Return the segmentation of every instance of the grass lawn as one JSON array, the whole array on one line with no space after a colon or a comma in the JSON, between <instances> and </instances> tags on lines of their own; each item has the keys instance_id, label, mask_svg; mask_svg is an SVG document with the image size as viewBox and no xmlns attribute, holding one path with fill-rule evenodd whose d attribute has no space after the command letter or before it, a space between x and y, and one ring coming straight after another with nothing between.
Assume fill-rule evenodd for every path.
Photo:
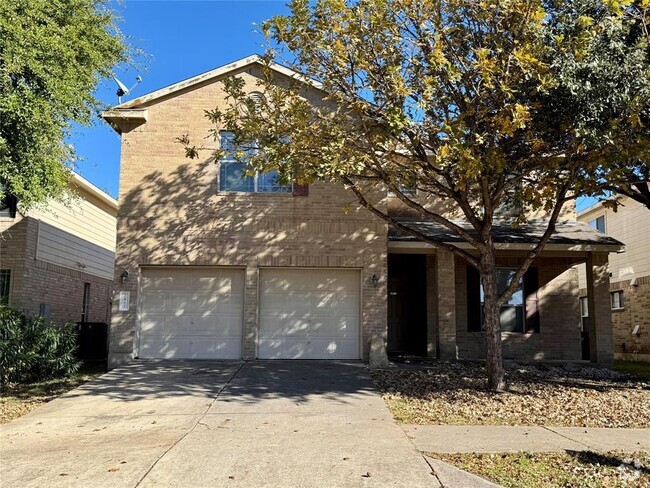
<instances>
[{"instance_id":1,"label":"grass lawn","mask_svg":"<svg viewBox=\"0 0 650 488\"><path fill-rule=\"evenodd\" d=\"M650 487L650 453L621 454L613 452L604 454L584 451L582 452L554 453L479 454L426 454L429 456L446 462L508 488L568 488L633 487L637 488Z\"/></svg>"},{"instance_id":2,"label":"grass lawn","mask_svg":"<svg viewBox=\"0 0 650 488\"><path fill-rule=\"evenodd\" d=\"M83 365L78 372L69 377L22 385L10 385L0 391L0 424L8 422L25 414L63 394L102 374L106 371L105 364L98 364Z\"/></svg>"},{"instance_id":3,"label":"grass lawn","mask_svg":"<svg viewBox=\"0 0 650 488\"><path fill-rule=\"evenodd\" d=\"M650 363L646 362L630 361L614 361L613 369L619 372L635 376L641 379L650 380Z\"/></svg>"}]
</instances>

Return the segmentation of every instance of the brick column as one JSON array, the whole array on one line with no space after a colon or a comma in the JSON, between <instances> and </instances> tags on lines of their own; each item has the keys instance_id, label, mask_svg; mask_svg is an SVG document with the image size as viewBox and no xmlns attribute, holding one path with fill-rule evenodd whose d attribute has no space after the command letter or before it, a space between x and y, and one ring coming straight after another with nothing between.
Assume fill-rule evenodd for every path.
<instances>
[{"instance_id":1,"label":"brick column","mask_svg":"<svg viewBox=\"0 0 650 488\"><path fill-rule=\"evenodd\" d=\"M457 359L456 330L456 307L455 284L455 266L454 257L452 252L437 250L436 275L437 302L438 314L438 343L439 357L442 359Z\"/></svg>"},{"instance_id":2,"label":"brick column","mask_svg":"<svg viewBox=\"0 0 650 488\"><path fill-rule=\"evenodd\" d=\"M609 284L608 253L591 253L586 263L587 294L588 298L590 357L592 362L606 365L611 364L613 359L612 340L612 326Z\"/></svg>"},{"instance_id":3,"label":"brick column","mask_svg":"<svg viewBox=\"0 0 650 488\"><path fill-rule=\"evenodd\" d=\"M255 359L258 327L258 269L256 263L248 263L245 273L244 310L244 315L242 353L242 358L248 360Z\"/></svg>"}]
</instances>

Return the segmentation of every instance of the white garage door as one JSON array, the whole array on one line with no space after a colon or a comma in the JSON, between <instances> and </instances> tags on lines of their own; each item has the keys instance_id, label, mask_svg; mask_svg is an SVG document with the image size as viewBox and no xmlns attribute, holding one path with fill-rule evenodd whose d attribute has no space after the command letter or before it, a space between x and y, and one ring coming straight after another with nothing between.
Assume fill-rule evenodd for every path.
<instances>
[{"instance_id":1,"label":"white garage door","mask_svg":"<svg viewBox=\"0 0 650 488\"><path fill-rule=\"evenodd\" d=\"M195 268L143 268L141 285L139 358L216 359L241 359L244 283L244 271L239 269Z\"/></svg>"},{"instance_id":2,"label":"white garage door","mask_svg":"<svg viewBox=\"0 0 650 488\"><path fill-rule=\"evenodd\" d=\"M282 270L262 269L260 273L260 311L258 349L258 357L268 359L356 359L360 358L359 345L360 281L359 272L353 270L315 269Z\"/></svg>"}]
</instances>

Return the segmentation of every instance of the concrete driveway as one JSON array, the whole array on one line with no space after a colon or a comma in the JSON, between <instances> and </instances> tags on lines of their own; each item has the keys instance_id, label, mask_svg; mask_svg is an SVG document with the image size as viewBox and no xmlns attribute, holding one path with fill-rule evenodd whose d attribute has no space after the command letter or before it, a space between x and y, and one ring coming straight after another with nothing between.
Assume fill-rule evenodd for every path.
<instances>
[{"instance_id":1,"label":"concrete driveway","mask_svg":"<svg viewBox=\"0 0 650 488\"><path fill-rule=\"evenodd\" d=\"M430 487L438 485L429 466L392 418L382 399L372 386L365 366L361 363L276 361L240 363L226 362L139 362L115 370L75 390L22 418L0 427L0 478L3 486L42 487L70 486L115 487L151 487L155 486L210 487L278 486L285 487L359 487L374 486Z\"/></svg>"}]
</instances>

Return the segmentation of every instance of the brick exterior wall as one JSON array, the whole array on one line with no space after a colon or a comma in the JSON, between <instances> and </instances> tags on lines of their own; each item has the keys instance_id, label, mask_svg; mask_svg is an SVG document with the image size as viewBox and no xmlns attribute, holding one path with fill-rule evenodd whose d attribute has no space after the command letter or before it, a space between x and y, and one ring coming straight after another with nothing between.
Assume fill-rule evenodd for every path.
<instances>
[{"instance_id":1,"label":"brick exterior wall","mask_svg":"<svg viewBox=\"0 0 650 488\"><path fill-rule=\"evenodd\" d=\"M571 267L571 262L564 258L540 258L533 264L539 269L539 280L538 301L540 324L540 332L517 333L509 332L502 333L504 359L523 360L581 360L581 347L580 316L577 289L577 271ZM455 264L456 315L456 336L459 359L470 359L485 358L486 350L484 333L468 331L467 316L467 285L466 262L456 257ZM516 258L499 258L498 266L511 266L517 263Z\"/></svg>"},{"instance_id":2,"label":"brick exterior wall","mask_svg":"<svg viewBox=\"0 0 650 488\"><path fill-rule=\"evenodd\" d=\"M361 320L363 357L367 359L371 335L386 333L386 258L387 226L354 203L354 196L342 189L321 183L310 185L308 197L301 197L284 194L222 193L218 191L218 165L205 154L198 160L186 159L183 148L173 140L186 132L198 141L212 128L203 115L205 109L226 104L220 83L212 82L148 106L148 123L122 134L122 145L116 267L116 291L130 291L131 305L129 312L120 312L114 304L110 338L110 364L115 365L130 359L134 351L137 323L138 277L141 265L241 266L246 268L246 287L244 303L244 332L242 357L255 358L258 305L257 270L261 267L309 267L359 268L362 274L362 316ZM252 67L239 73L251 91L256 89L258 68ZM119 276L125 268L131 273L128 283L120 284ZM374 273L380 277L379 287L373 287L370 279Z\"/></svg>"},{"instance_id":3,"label":"brick exterior wall","mask_svg":"<svg viewBox=\"0 0 650 488\"><path fill-rule=\"evenodd\" d=\"M635 287L631 285L631 280L627 280L610 283L609 288L610 292L615 291L623 291L623 310L611 310L611 316L613 332L613 352L615 358L634 360L650 361L650 276L645 276L636 279ZM579 290L579 296L583 297L588 294L585 288ZM634 328L638 325L639 329L637 334L633 334Z\"/></svg>"},{"instance_id":4,"label":"brick exterior wall","mask_svg":"<svg viewBox=\"0 0 650 488\"><path fill-rule=\"evenodd\" d=\"M650 362L650 276L637 278L635 286L631 286L631 280L610 284L610 291L623 290L623 310L612 310L613 338L613 349L615 356L628 359L642 359ZM640 327L637 334L632 334L636 326Z\"/></svg>"},{"instance_id":5,"label":"brick exterior wall","mask_svg":"<svg viewBox=\"0 0 650 488\"><path fill-rule=\"evenodd\" d=\"M94 322L109 322L110 316L109 300L113 282L95 276L42 261L36 259L38 231L38 221L30 217L17 216L13 221L3 220L0 224L0 268L11 270L11 280L9 304L12 308L22 311L29 315L38 315L42 303L48 305L50 309L49 320L56 323L71 322L81 321L84 283L90 283L89 314L87 321Z\"/></svg>"},{"instance_id":6,"label":"brick exterior wall","mask_svg":"<svg viewBox=\"0 0 650 488\"><path fill-rule=\"evenodd\" d=\"M25 271L27 264L27 253L26 248L27 244L28 224L28 219L23 218L21 215L17 215L15 219L0 218L0 269L9 269L11 273L10 280L9 306L16 308L20 305L22 300L20 290L22 290L24 281Z\"/></svg>"}]
</instances>

